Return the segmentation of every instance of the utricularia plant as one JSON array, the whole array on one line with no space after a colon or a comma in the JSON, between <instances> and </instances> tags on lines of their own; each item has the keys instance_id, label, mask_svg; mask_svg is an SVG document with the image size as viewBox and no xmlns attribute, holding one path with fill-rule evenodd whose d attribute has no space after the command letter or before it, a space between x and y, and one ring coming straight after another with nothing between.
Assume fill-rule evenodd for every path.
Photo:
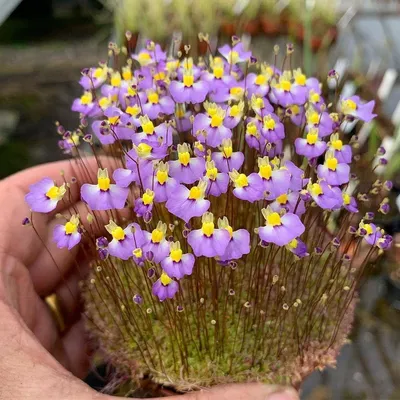
<instances>
[{"instance_id":1,"label":"utricularia plant","mask_svg":"<svg viewBox=\"0 0 400 400\"><path fill-rule=\"evenodd\" d=\"M276 47L270 64L256 60L235 36L232 41L199 60L190 58L190 46L167 52L152 41L136 52L109 44L109 62L83 70L80 80L84 94L73 102L72 109L80 113L81 123L76 131L67 131L58 124L61 149L75 157L72 161L86 182L62 175L59 183L46 178L33 185L26 199L33 212L51 213L60 201L69 202L69 191L80 184L80 197L87 210L61 216L53 237L59 248L73 249L77 246L93 259L89 278L83 284L88 328L108 361L133 380L145 376L183 392L220 383L256 381L297 384L313 370L333 363L351 328L357 287L367 265L375 262L380 254L391 245L392 238L374 224L373 204L380 204L378 212L389 211L385 195L392 183L376 180L360 182L352 169L353 161L360 159L356 136L345 136L341 130L349 120L371 121L374 102L365 103L358 97L342 98L336 93L323 95L321 82L292 67L290 44L281 57ZM98 166L97 179L89 178L94 159L87 159L87 149L93 152ZM327 78L337 80L337 74L332 70ZM206 34L199 37L208 43Z\"/></svg>"}]
</instances>

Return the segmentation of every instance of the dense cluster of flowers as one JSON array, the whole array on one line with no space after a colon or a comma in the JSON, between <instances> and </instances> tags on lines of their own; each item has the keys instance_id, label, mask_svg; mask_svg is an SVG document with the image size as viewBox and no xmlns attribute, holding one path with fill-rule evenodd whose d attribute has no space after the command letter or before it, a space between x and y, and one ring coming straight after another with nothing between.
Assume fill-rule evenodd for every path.
<instances>
[{"instance_id":1,"label":"dense cluster of flowers","mask_svg":"<svg viewBox=\"0 0 400 400\"><path fill-rule=\"evenodd\" d=\"M72 110L81 114L81 126L73 133L59 126L60 148L80 159L82 142L90 145L98 159L97 181L84 183L80 187L81 200L87 205L90 219L73 213L53 231L57 247L71 249L87 236L96 254L97 271L109 271L102 277L95 273L91 281L96 287L92 297L109 305L114 321L109 324L125 326L119 334L135 342L131 347L139 350L148 368L171 380L174 370L180 370L177 376L190 377L188 361L196 352L198 365L200 359L221 360L213 375L235 374L235 362L222 363L225 337L230 336L226 357L238 358L236 352L249 354L237 363L270 374L274 369L263 364L273 344L266 342L265 325L269 322L275 335L287 338L276 349L278 358L293 341L296 348L290 362L297 368L285 365L288 374L304 376L301 370L308 351L319 341L328 349L342 343L351 323L344 324L346 311L351 309L358 273L369 260L391 245L392 238L373 223L371 213L358 218L360 206L368 205L370 197L390 188L390 182L375 181L369 191L357 194L358 181L351 169L355 139L343 137L342 126L351 120L370 121L373 117L374 102L365 103L358 96L336 99L332 106L323 96L321 83L300 70L259 62L235 36L231 44L220 47L216 56L212 52L196 63L190 56L190 47L168 53L151 41L142 49L121 62L123 51L114 45L109 46L114 67L104 64L84 70L80 82L84 92L72 105ZM180 346L182 373L175 359L170 370L137 336L138 325L154 333L158 322ZM32 186L26 199L32 211L50 213L65 196L69 185L58 185L46 177ZM94 237L85 222L96 220L109 222L104 227L105 236ZM354 244L357 250L366 250L365 263L356 268L349 253ZM299 314L283 319L280 314L302 307L306 318L301 326ZM87 306L98 326L109 318ZM117 351L115 344L107 349L123 358L123 365L131 365L132 358ZM144 303L148 305L147 313L126 311ZM167 346L171 355L176 346L166 340L163 345L156 338L153 345ZM100 144L109 157L99 158L96 142ZM251 334L252 326L261 327L248 342L243 338ZM219 381L199 377L201 385ZM332 299L332 306L320 310L327 298ZM293 49L289 44L284 60L289 59ZM248 318L243 308L257 310ZM385 199L379 211L389 211ZM235 380L255 378L249 373ZM319 359L315 366L333 361ZM187 312L186 319L172 314ZM239 298L228 305L227 298ZM329 79L337 78L332 70Z\"/></svg>"}]
</instances>

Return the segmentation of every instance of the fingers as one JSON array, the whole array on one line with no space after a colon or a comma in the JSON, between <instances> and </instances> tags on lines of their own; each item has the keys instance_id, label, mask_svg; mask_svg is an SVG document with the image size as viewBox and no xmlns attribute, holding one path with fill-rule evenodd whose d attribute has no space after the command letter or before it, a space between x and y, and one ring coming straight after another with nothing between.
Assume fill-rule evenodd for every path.
<instances>
[{"instance_id":1,"label":"fingers","mask_svg":"<svg viewBox=\"0 0 400 400\"><path fill-rule=\"evenodd\" d=\"M194 392L186 395L169 397L170 400L250 400L298 400L299 398L298 393L292 388L275 385L266 385L255 383L253 384L237 384L216 386L212 388ZM118 397L102 395L98 400L116 400ZM89 398L85 399L83 400L89 400Z\"/></svg>"}]
</instances>

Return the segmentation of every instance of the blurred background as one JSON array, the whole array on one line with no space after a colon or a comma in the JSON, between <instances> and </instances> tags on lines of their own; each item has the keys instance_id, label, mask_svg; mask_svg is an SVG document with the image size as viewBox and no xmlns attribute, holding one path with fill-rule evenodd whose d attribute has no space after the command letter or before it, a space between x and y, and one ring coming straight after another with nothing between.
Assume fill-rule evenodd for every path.
<instances>
[{"instance_id":1,"label":"blurred background","mask_svg":"<svg viewBox=\"0 0 400 400\"><path fill-rule=\"evenodd\" d=\"M301 65L307 74L313 74L325 82L328 71L333 68L340 74L338 89L343 96L358 94L366 100L375 99L379 117L369 124L357 123L350 127L348 135L357 134L365 152L373 155L381 144L387 149L388 165L380 171L384 179L393 179L394 187L391 193L392 211L382 222L390 233L396 235L400 230L399 206L400 180L400 43L400 0L126 0L0 0L0 179L32 165L62 158L54 123L59 120L68 130L78 125L78 116L70 111L71 102L82 93L78 81L82 68L96 65L107 57L107 45L110 40L122 43L125 31L129 29L140 46L147 37L168 45L172 34L201 49L197 39L197 32L207 32L214 40L227 41L234 33L261 58L272 62L273 45L278 44L284 49L287 43L295 43L296 65ZM307 399L400 399L400 248L394 247L388 257L366 278L361 290L361 297L351 342L343 348L336 368L313 374L304 384L302 398ZM95 379L90 381L99 388L106 383L106 379Z\"/></svg>"}]
</instances>

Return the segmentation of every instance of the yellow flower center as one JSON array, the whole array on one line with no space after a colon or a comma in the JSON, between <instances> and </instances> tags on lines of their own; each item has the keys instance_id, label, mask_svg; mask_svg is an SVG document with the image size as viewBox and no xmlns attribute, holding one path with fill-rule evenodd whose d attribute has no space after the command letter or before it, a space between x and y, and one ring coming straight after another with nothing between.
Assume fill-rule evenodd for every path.
<instances>
[{"instance_id":1,"label":"yellow flower center","mask_svg":"<svg viewBox=\"0 0 400 400\"><path fill-rule=\"evenodd\" d=\"M365 229L368 235L371 235L373 233L373 229L371 225L369 224L364 224L363 228Z\"/></svg>"},{"instance_id":2,"label":"yellow flower center","mask_svg":"<svg viewBox=\"0 0 400 400\"><path fill-rule=\"evenodd\" d=\"M310 122L315 125L319 124L320 120L320 117L318 113L314 112L310 114L308 118L309 122Z\"/></svg>"},{"instance_id":3,"label":"yellow flower center","mask_svg":"<svg viewBox=\"0 0 400 400\"><path fill-rule=\"evenodd\" d=\"M153 104L158 104L159 102L159 95L155 92L154 92L150 94L149 93L148 98L149 102Z\"/></svg>"},{"instance_id":4,"label":"yellow flower center","mask_svg":"<svg viewBox=\"0 0 400 400\"><path fill-rule=\"evenodd\" d=\"M168 286L172 281L172 280L167 274L163 272L161 275L160 280L163 286Z\"/></svg>"},{"instance_id":5,"label":"yellow flower center","mask_svg":"<svg viewBox=\"0 0 400 400\"><path fill-rule=\"evenodd\" d=\"M132 79L132 71L128 69L125 69L122 74L123 79L126 81L128 81Z\"/></svg>"},{"instance_id":6,"label":"yellow flower center","mask_svg":"<svg viewBox=\"0 0 400 400\"><path fill-rule=\"evenodd\" d=\"M294 105L290 106L290 109L293 115L298 115L300 111L300 109L298 105Z\"/></svg>"},{"instance_id":7,"label":"yellow flower center","mask_svg":"<svg viewBox=\"0 0 400 400\"><path fill-rule=\"evenodd\" d=\"M165 171L158 170L156 174L156 176L158 183L162 185L167 181L168 177L168 173Z\"/></svg>"},{"instance_id":8,"label":"yellow flower center","mask_svg":"<svg viewBox=\"0 0 400 400\"><path fill-rule=\"evenodd\" d=\"M153 148L149 145L145 143L140 143L137 147L137 152L140 157L147 156L151 153L152 149Z\"/></svg>"},{"instance_id":9,"label":"yellow flower center","mask_svg":"<svg viewBox=\"0 0 400 400\"><path fill-rule=\"evenodd\" d=\"M138 248L134 249L132 253L133 253L133 255L137 258L141 258L143 256L143 252L141 248Z\"/></svg>"},{"instance_id":10,"label":"yellow flower center","mask_svg":"<svg viewBox=\"0 0 400 400\"><path fill-rule=\"evenodd\" d=\"M243 174L239 174L239 176L235 179L235 183L236 187L243 188L248 186L248 179L245 174L241 173Z\"/></svg>"},{"instance_id":11,"label":"yellow flower center","mask_svg":"<svg viewBox=\"0 0 400 400\"><path fill-rule=\"evenodd\" d=\"M288 202L288 198L287 194L283 194L279 196L278 196L276 200L282 205L286 204Z\"/></svg>"},{"instance_id":12,"label":"yellow flower center","mask_svg":"<svg viewBox=\"0 0 400 400\"><path fill-rule=\"evenodd\" d=\"M125 111L128 114L135 117L136 116L141 112L140 107L136 105L132 106L128 106Z\"/></svg>"},{"instance_id":13,"label":"yellow flower center","mask_svg":"<svg viewBox=\"0 0 400 400\"><path fill-rule=\"evenodd\" d=\"M289 242L288 246L293 249L296 249L298 245L298 240L296 239L294 239L290 242Z\"/></svg>"},{"instance_id":14,"label":"yellow flower center","mask_svg":"<svg viewBox=\"0 0 400 400\"><path fill-rule=\"evenodd\" d=\"M52 186L46 193L46 195L49 199L54 200L59 200L62 195L60 188L56 186Z\"/></svg>"},{"instance_id":15,"label":"yellow flower center","mask_svg":"<svg viewBox=\"0 0 400 400\"><path fill-rule=\"evenodd\" d=\"M112 116L114 117L108 117L108 120L110 124L115 125L119 119L121 117L117 116Z\"/></svg>"},{"instance_id":16,"label":"yellow flower center","mask_svg":"<svg viewBox=\"0 0 400 400\"><path fill-rule=\"evenodd\" d=\"M316 143L318 139L318 133L308 133L306 137L306 140L309 145L312 145Z\"/></svg>"},{"instance_id":17,"label":"yellow flower center","mask_svg":"<svg viewBox=\"0 0 400 400\"><path fill-rule=\"evenodd\" d=\"M233 96L242 96L244 92L244 89L240 87L232 87L230 90L230 94Z\"/></svg>"},{"instance_id":18,"label":"yellow flower center","mask_svg":"<svg viewBox=\"0 0 400 400\"><path fill-rule=\"evenodd\" d=\"M121 84L121 77L119 73L115 74L111 77L111 85L114 87L119 87Z\"/></svg>"},{"instance_id":19,"label":"yellow flower center","mask_svg":"<svg viewBox=\"0 0 400 400\"><path fill-rule=\"evenodd\" d=\"M344 195L343 193L343 201L345 205L349 205L351 201L351 199L350 195L349 195L345 193Z\"/></svg>"},{"instance_id":20,"label":"yellow flower center","mask_svg":"<svg viewBox=\"0 0 400 400\"><path fill-rule=\"evenodd\" d=\"M81 96L80 100L82 105L87 105L91 103L93 98L91 92L86 92Z\"/></svg>"},{"instance_id":21,"label":"yellow flower center","mask_svg":"<svg viewBox=\"0 0 400 400\"><path fill-rule=\"evenodd\" d=\"M267 80L266 76L261 74L257 76L255 80L255 84L259 86L264 85L266 84Z\"/></svg>"},{"instance_id":22,"label":"yellow flower center","mask_svg":"<svg viewBox=\"0 0 400 400\"><path fill-rule=\"evenodd\" d=\"M228 225L224 228L229 232L230 238L234 237L233 236L233 228L229 225Z\"/></svg>"},{"instance_id":23,"label":"yellow flower center","mask_svg":"<svg viewBox=\"0 0 400 400\"><path fill-rule=\"evenodd\" d=\"M233 150L231 146L226 146L228 147L223 147L223 157L226 158L230 158L233 152Z\"/></svg>"},{"instance_id":24,"label":"yellow flower center","mask_svg":"<svg viewBox=\"0 0 400 400\"><path fill-rule=\"evenodd\" d=\"M189 196L188 198L192 200L197 200L201 197L202 193L202 191L198 188L200 187L195 186L191 188L189 192Z\"/></svg>"},{"instance_id":25,"label":"yellow flower center","mask_svg":"<svg viewBox=\"0 0 400 400\"><path fill-rule=\"evenodd\" d=\"M210 122L211 127L220 127L222 125L223 119L222 117L217 114L213 114L211 120L211 124Z\"/></svg>"},{"instance_id":26,"label":"yellow flower center","mask_svg":"<svg viewBox=\"0 0 400 400\"><path fill-rule=\"evenodd\" d=\"M287 80L284 80L280 82L280 85L283 90L288 92L289 91L291 90L291 82Z\"/></svg>"},{"instance_id":27,"label":"yellow flower center","mask_svg":"<svg viewBox=\"0 0 400 400\"><path fill-rule=\"evenodd\" d=\"M143 132L147 134L148 135L150 135L154 133L154 126L152 121L147 121L149 122L145 122L142 126Z\"/></svg>"},{"instance_id":28,"label":"yellow flower center","mask_svg":"<svg viewBox=\"0 0 400 400\"><path fill-rule=\"evenodd\" d=\"M229 115L232 117L238 117L236 116L240 115L240 110L238 106L239 105L233 105L230 109Z\"/></svg>"},{"instance_id":29,"label":"yellow flower center","mask_svg":"<svg viewBox=\"0 0 400 400\"><path fill-rule=\"evenodd\" d=\"M113 239L120 241L124 239L125 237L125 233L123 229L121 227L117 226L116 228L112 230L111 234L112 234Z\"/></svg>"},{"instance_id":30,"label":"yellow flower center","mask_svg":"<svg viewBox=\"0 0 400 400\"><path fill-rule=\"evenodd\" d=\"M344 101L344 107L345 111L355 111L357 108L357 104L352 100L349 99Z\"/></svg>"},{"instance_id":31,"label":"yellow flower center","mask_svg":"<svg viewBox=\"0 0 400 400\"><path fill-rule=\"evenodd\" d=\"M295 80L296 84L303 86L306 84L306 76L303 74L298 74L300 75L296 76Z\"/></svg>"},{"instance_id":32,"label":"yellow flower center","mask_svg":"<svg viewBox=\"0 0 400 400\"><path fill-rule=\"evenodd\" d=\"M322 188L319 183L314 183L313 185L312 183L311 189L312 193L316 196L323 194L323 192Z\"/></svg>"},{"instance_id":33,"label":"yellow flower center","mask_svg":"<svg viewBox=\"0 0 400 400\"><path fill-rule=\"evenodd\" d=\"M213 234L214 230L214 223L212 222L204 222L202 225L202 231L205 236L209 237Z\"/></svg>"},{"instance_id":34,"label":"yellow flower center","mask_svg":"<svg viewBox=\"0 0 400 400\"><path fill-rule=\"evenodd\" d=\"M186 166L188 165L190 160L190 156L189 152L182 152L178 154L179 160L182 165Z\"/></svg>"},{"instance_id":35,"label":"yellow flower center","mask_svg":"<svg viewBox=\"0 0 400 400\"><path fill-rule=\"evenodd\" d=\"M268 117L264 120L264 128L267 128L269 130L274 130L276 125L275 121L272 118Z\"/></svg>"},{"instance_id":36,"label":"yellow flower center","mask_svg":"<svg viewBox=\"0 0 400 400\"><path fill-rule=\"evenodd\" d=\"M164 234L161 230L157 229L154 229L152 232L151 237L151 241L154 243L160 243L164 238Z\"/></svg>"},{"instance_id":37,"label":"yellow flower center","mask_svg":"<svg viewBox=\"0 0 400 400\"><path fill-rule=\"evenodd\" d=\"M281 225L281 219L280 215L276 212L273 212L267 216L267 223L268 225L277 226Z\"/></svg>"},{"instance_id":38,"label":"yellow flower center","mask_svg":"<svg viewBox=\"0 0 400 400\"><path fill-rule=\"evenodd\" d=\"M170 254L170 258L175 262L180 262L182 258L182 255L183 253L181 249L173 249L175 250L171 250Z\"/></svg>"},{"instance_id":39,"label":"yellow flower center","mask_svg":"<svg viewBox=\"0 0 400 400\"><path fill-rule=\"evenodd\" d=\"M145 64L149 63L150 60L151 62L151 57L147 52L143 52L138 55L138 59L140 64Z\"/></svg>"},{"instance_id":40,"label":"yellow flower center","mask_svg":"<svg viewBox=\"0 0 400 400\"><path fill-rule=\"evenodd\" d=\"M143 194L142 198L144 206L145 205L149 205L153 203L154 197L154 192L152 191L147 191Z\"/></svg>"},{"instance_id":41,"label":"yellow flower center","mask_svg":"<svg viewBox=\"0 0 400 400\"><path fill-rule=\"evenodd\" d=\"M128 86L128 94L131 96L135 96L137 94L137 90L132 87L133 86Z\"/></svg>"},{"instance_id":42,"label":"yellow flower center","mask_svg":"<svg viewBox=\"0 0 400 400\"><path fill-rule=\"evenodd\" d=\"M216 179L218 171L216 167L208 169L207 168L206 175L209 179L214 181Z\"/></svg>"},{"instance_id":43,"label":"yellow flower center","mask_svg":"<svg viewBox=\"0 0 400 400\"><path fill-rule=\"evenodd\" d=\"M267 164L268 165L261 165L260 168L259 175L263 178L268 180L271 178L272 174L272 169L271 165Z\"/></svg>"},{"instance_id":44,"label":"yellow flower center","mask_svg":"<svg viewBox=\"0 0 400 400\"><path fill-rule=\"evenodd\" d=\"M254 100L253 105L253 107L257 109L261 109L264 108L264 100L262 98L258 97Z\"/></svg>"},{"instance_id":45,"label":"yellow flower center","mask_svg":"<svg viewBox=\"0 0 400 400\"><path fill-rule=\"evenodd\" d=\"M239 60L239 56L238 52L234 51L230 51L228 54L228 60L230 64L236 64Z\"/></svg>"},{"instance_id":46,"label":"yellow flower center","mask_svg":"<svg viewBox=\"0 0 400 400\"><path fill-rule=\"evenodd\" d=\"M338 162L339 161L335 158L328 158L330 159L326 160L326 165L330 170L335 171L336 171L337 166Z\"/></svg>"},{"instance_id":47,"label":"yellow flower center","mask_svg":"<svg viewBox=\"0 0 400 400\"><path fill-rule=\"evenodd\" d=\"M192 87L194 82L194 76L192 75L184 75L183 80L184 86L187 87Z\"/></svg>"},{"instance_id":48,"label":"yellow flower center","mask_svg":"<svg viewBox=\"0 0 400 400\"><path fill-rule=\"evenodd\" d=\"M101 108L105 108L109 106L110 104L110 99L107 97L102 97L99 101L99 105Z\"/></svg>"},{"instance_id":49,"label":"yellow flower center","mask_svg":"<svg viewBox=\"0 0 400 400\"><path fill-rule=\"evenodd\" d=\"M161 81L159 80L164 80L166 77L165 73L161 71L157 73L153 76L154 80Z\"/></svg>"},{"instance_id":50,"label":"yellow flower center","mask_svg":"<svg viewBox=\"0 0 400 400\"><path fill-rule=\"evenodd\" d=\"M222 78L224 74L224 70L223 67L219 66L218 67L214 67L213 72L214 76L216 77L214 78L220 79Z\"/></svg>"},{"instance_id":51,"label":"yellow flower center","mask_svg":"<svg viewBox=\"0 0 400 400\"><path fill-rule=\"evenodd\" d=\"M109 190L110 186L110 179L106 177L99 177L98 180L98 188L99 186L100 190L105 191Z\"/></svg>"},{"instance_id":52,"label":"yellow flower center","mask_svg":"<svg viewBox=\"0 0 400 400\"><path fill-rule=\"evenodd\" d=\"M333 140L331 144L334 149L339 151L341 150L343 146L343 142L339 139L337 140Z\"/></svg>"},{"instance_id":53,"label":"yellow flower center","mask_svg":"<svg viewBox=\"0 0 400 400\"><path fill-rule=\"evenodd\" d=\"M253 136L257 135L258 132L257 127L254 123L250 122L247 126L246 132L250 135Z\"/></svg>"},{"instance_id":54,"label":"yellow flower center","mask_svg":"<svg viewBox=\"0 0 400 400\"><path fill-rule=\"evenodd\" d=\"M97 79L102 78L104 76L104 72L103 68L96 68L96 69L93 74L93 77Z\"/></svg>"},{"instance_id":55,"label":"yellow flower center","mask_svg":"<svg viewBox=\"0 0 400 400\"><path fill-rule=\"evenodd\" d=\"M318 103L320 100L320 95L317 93L313 93L310 97L311 102L314 103Z\"/></svg>"},{"instance_id":56,"label":"yellow flower center","mask_svg":"<svg viewBox=\"0 0 400 400\"><path fill-rule=\"evenodd\" d=\"M70 235L77 232L77 225L69 221L65 224L65 233L69 235Z\"/></svg>"}]
</instances>

